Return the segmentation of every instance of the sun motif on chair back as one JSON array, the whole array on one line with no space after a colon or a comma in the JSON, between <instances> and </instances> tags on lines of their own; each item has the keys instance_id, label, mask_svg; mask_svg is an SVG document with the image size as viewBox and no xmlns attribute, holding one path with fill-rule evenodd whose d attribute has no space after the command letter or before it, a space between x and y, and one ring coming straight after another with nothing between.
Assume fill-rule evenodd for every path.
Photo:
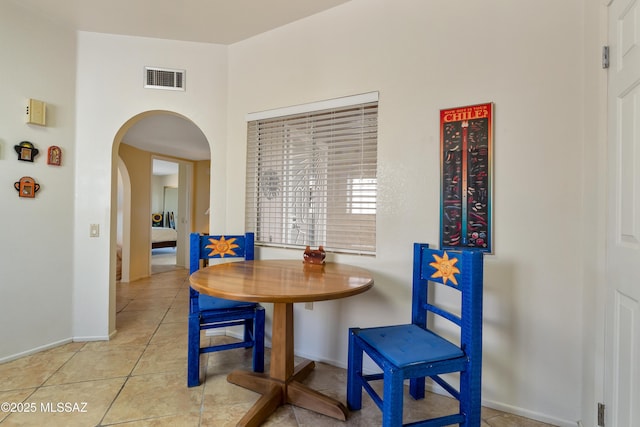
<instances>
[{"instance_id":1,"label":"sun motif on chair back","mask_svg":"<svg viewBox=\"0 0 640 427\"><path fill-rule=\"evenodd\" d=\"M460 273L460 270L454 265L458 262L458 258L453 258L449 259L448 253L445 251L442 257L433 254L435 261L428 264L437 270L430 276L433 278L442 278L443 284L446 284L449 279L453 284L458 285L455 275Z\"/></svg>"},{"instance_id":2,"label":"sun motif on chair back","mask_svg":"<svg viewBox=\"0 0 640 427\"><path fill-rule=\"evenodd\" d=\"M236 256L238 255L232 250L239 247L239 245L234 243L236 240L236 238L232 238L228 240L223 236L221 236L220 239L209 238L210 244L204 247L207 249L212 249L208 256L211 257L218 255L223 259L225 255Z\"/></svg>"}]
</instances>

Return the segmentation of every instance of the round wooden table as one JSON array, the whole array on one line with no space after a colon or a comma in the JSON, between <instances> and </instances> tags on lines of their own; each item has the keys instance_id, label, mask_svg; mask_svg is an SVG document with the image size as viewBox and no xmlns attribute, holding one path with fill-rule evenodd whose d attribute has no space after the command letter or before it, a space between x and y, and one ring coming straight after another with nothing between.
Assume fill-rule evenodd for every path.
<instances>
[{"instance_id":1,"label":"round wooden table","mask_svg":"<svg viewBox=\"0 0 640 427\"><path fill-rule=\"evenodd\" d=\"M262 394L260 398L237 425L242 426L258 426L281 405L289 403L345 421L348 412L342 403L307 387L300 382L315 368L314 361L306 361L294 368L293 303L329 300L342 298L365 292L375 284L372 275L365 269L337 263L327 263L323 265L308 265L299 260L256 260L250 261L232 262L210 266L197 271L190 276L191 287L206 295L242 301L274 303L272 330L272 344L269 375L243 371L233 371L227 376L228 381Z\"/></svg>"}]
</instances>

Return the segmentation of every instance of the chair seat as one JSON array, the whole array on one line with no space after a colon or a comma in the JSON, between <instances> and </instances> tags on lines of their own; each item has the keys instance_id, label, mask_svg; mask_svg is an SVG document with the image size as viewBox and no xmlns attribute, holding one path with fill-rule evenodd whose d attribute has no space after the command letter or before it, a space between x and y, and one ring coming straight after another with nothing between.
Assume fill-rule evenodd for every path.
<instances>
[{"instance_id":1,"label":"chair seat","mask_svg":"<svg viewBox=\"0 0 640 427\"><path fill-rule=\"evenodd\" d=\"M248 308L256 306L256 303L239 301L230 300L219 298L209 296L200 294L198 297L198 301L199 307L201 311L214 310L226 309L233 308L239 308L246 307Z\"/></svg>"},{"instance_id":2,"label":"chair seat","mask_svg":"<svg viewBox=\"0 0 640 427\"><path fill-rule=\"evenodd\" d=\"M362 329L358 331L358 336L390 361L397 367L404 367L416 363L428 363L453 359L464 356L463 352L459 347L439 336L414 324L390 326Z\"/></svg>"}]
</instances>

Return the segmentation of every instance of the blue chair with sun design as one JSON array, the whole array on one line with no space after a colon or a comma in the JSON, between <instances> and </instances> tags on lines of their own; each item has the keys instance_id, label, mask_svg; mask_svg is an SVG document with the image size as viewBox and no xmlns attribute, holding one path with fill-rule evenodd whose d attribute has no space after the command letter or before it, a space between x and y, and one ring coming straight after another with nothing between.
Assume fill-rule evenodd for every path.
<instances>
[{"instance_id":1,"label":"blue chair with sun design","mask_svg":"<svg viewBox=\"0 0 640 427\"><path fill-rule=\"evenodd\" d=\"M192 387L200 385L200 354L239 348L253 348L253 372L264 372L264 340L265 318L264 308L257 303L234 301L201 294L190 287L190 300L188 334L188 386ZM235 258L254 259L254 233L248 233L244 235L203 235L193 232L190 236L190 275L201 268L202 260ZM243 339L237 342L201 347L201 331L216 328L225 328L234 326L244 326Z\"/></svg>"},{"instance_id":2,"label":"blue chair with sun design","mask_svg":"<svg viewBox=\"0 0 640 427\"><path fill-rule=\"evenodd\" d=\"M479 426L481 421L481 395L483 292L483 253L479 251L444 251L430 249L427 244L415 243L414 248L412 306L412 324L366 328L351 328L349 332L349 348L347 378L347 403L350 410L360 410L362 406L362 390L366 391L382 412L383 427L416 426L444 426L454 424L469 427ZM435 418L403 424L403 400L405 380L409 379L409 394L415 399L425 398L425 381L427 377L458 401L457 413L442 415ZM435 288L444 286L459 292L459 298L452 298L447 293L447 302L436 301L437 292ZM378 367L372 373L363 373L363 356L365 352ZM459 373L459 383L455 387L451 384L454 377L443 378L443 374ZM383 380L382 398L371 383ZM452 325L443 329L442 318ZM448 337L455 332L454 338L443 338L445 330ZM434 324L437 318L439 323L437 329Z\"/></svg>"}]
</instances>

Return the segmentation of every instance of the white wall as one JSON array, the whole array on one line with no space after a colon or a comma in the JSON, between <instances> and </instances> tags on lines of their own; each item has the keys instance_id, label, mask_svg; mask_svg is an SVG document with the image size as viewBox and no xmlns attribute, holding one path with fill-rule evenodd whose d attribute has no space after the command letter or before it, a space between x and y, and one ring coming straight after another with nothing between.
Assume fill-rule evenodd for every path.
<instances>
[{"instance_id":1,"label":"white wall","mask_svg":"<svg viewBox=\"0 0 640 427\"><path fill-rule=\"evenodd\" d=\"M375 273L376 284L371 292L345 300L315 304L314 312L296 308L296 352L346 366L347 328L409 321L412 242L418 241L437 244L439 237L439 109L485 102L495 102L494 255L486 256L483 397L486 404L562 425L574 425L581 417L582 286L583 280L581 244L585 227L581 192L584 116L583 2L578 0L513 2L494 0L479 2L462 1L428 2L420 0L354 0L344 5L229 47L229 144L227 186L228 229L243 229L243 211L244 193L237 183L244 182L246 113L378 90L380 94L378 158L379 204L377 230L378 249L376 258L341 256L332 258L367 267ZM259 257L299 257L300 253L261 249Z\"/></svg>"},{"instance_id":2,"label":"white wall","mask_svg":"<svg viewBox=\"0 0 640 427\"><path fill-rule=\"evenodd\" d=\"M78 37L77 122L77 171L76 178L77 194L75 216L75 241L74 300L84 302L74 305L73 334L76 339L105 339L115 328L113 308L106 303L113 300L115 293L114 281L115 267L113 256L115 230L111 230L112 220L112 208L116 207L112 194L114 140L119 141L126 129L120 129L133 117L146 111L163 110L175 112L194 122L203 132L212 146L212 177L224 179L226 120L226 84L227 78L226 47L217 45L120 36L81 32ZM143 66L156 66L186 70L186 92L143 89ZM89 238L88 228L91 223L99 223L102 233L99 238ZM212 196L215 201L224 200L224 194L218 193ZM220 212L220 220L224 221L224 212Z\"/></svg>"},{"instance_id":3,"label":"white wall","mask_svg":"<svg viewBox=\"0 0 640 427\"><path fill-rule=\"evenodd\" d=\"M72 324L72 256L73 213L74 179L75 138L73 123L75 111L75 34L25 12L10 2L2 1L0 5L0 158L0 287L0 362L70 340ZM47 127L24 124L25 101L29 97L47 102ZM31 176L41 187L34 199L21 199L12 185L23 176ZM14 146L24 140L32 142L40 152L33 163L18 161ZM52 144L62 147L62 167L47 165L47 150Z\"/></svg>"},{"instance_id":4,"label":"white wall","mask_svg":"<svg viewBox=\"0 0 640 427\"><path fill-rule=\"evenodd\" d=\"M161 213L165 211L164 207L165 201L165 188L167 187L178 188L178 175L177 173L173 175L163 175L153 176L151 182L151 197L152 201L151 210L152 213ZM172 201L176 203L173 211L177 216L177 201Z\"/></svg>"}]
</instances>

